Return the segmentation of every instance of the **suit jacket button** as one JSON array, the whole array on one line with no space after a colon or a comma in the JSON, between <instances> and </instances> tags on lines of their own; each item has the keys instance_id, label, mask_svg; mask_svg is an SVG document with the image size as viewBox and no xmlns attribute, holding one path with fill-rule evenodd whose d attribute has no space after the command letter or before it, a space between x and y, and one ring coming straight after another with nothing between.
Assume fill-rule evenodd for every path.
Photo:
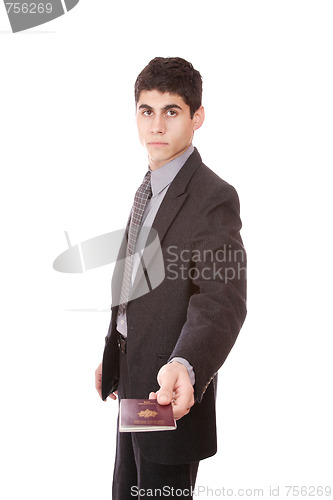
<instances>
[{"instance_id":1,"label":"suit jacket button","mask_svg":"<svg viewBox=\"0 0 333 500\"><path fill-rule=\"evenodd\" d=\"M105 338L105 342L107 345L109 338L107 335Z\"/></svg>"}]
</instances>

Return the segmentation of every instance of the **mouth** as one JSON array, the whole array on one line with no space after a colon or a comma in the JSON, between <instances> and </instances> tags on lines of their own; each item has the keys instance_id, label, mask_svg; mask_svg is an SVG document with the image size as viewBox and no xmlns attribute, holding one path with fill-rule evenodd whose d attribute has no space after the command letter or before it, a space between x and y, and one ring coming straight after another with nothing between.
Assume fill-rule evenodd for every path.
<instances>
[{"instance_id":1,"label":"mouth","mask_svg":"<svg viewBox=\"0 0 333 500\"><path fill-rule=\"evenodd\" d=\"M165 142L160 142L156 141L158 142L149 142L148 145L154 147L161 147L166 146L169 144Z\"/></svg>"}]
</instances>

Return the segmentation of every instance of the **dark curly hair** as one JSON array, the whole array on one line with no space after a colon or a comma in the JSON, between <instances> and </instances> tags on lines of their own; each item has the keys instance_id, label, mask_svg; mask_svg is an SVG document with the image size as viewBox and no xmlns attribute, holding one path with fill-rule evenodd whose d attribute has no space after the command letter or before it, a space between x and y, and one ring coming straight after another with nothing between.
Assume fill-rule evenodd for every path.
<instances>
[{"instance_id":1,"label":"dark curly hair","mask_svg":"<svg viewBox=\"0 0 333 500\"><path fill-rule=\"evenodd\" d=\"M195 70L191 63L179 57L170 58L156 57L144 68L138 76L135 83L135 100L136 105L142 91L158 90L163 93L167 92L181 96L186 104L190 107L191 118L193 118L195 112L200 108L202 100L202 78L199 72Z\"/></svg>"}]
</instances>

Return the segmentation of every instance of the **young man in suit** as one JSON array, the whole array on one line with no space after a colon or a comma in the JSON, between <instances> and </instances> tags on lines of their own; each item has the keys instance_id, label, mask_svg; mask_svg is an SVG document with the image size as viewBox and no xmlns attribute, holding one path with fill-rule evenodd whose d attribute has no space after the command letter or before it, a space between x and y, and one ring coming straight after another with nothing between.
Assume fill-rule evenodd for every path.
<instances>
[{"instance_id":1,"label":"young man in suit","mask_svg":"<svg viewBox=\"0 0 333 500\"><path fill-rule=\"evenodd\" d=\"M140 72L135 85L136 112L139 137L148 154L149 168L144 181L135 198L127 236L120 253L120 259L129 254L129 248L143 225L157 232L162 250L165 276L161 284L147 293L131 300L128 291L135 281L133 265L127 268L123 261L116 266L112 281L112 314L102 362L95 372L96 386L101 398L156 398L160 404L172 403L177 425L176 431L129 433L118 433L113 483L113 499L118 500L149 497L160 498L169 497L177 491L177 498L192 498L199 461L216 453L215 397L218 371L232 348L246 315L246 257L240 234L239 200L235 189L220 178L204 165L198 152L192 145L193 134L204 122L204 109L201 103L202 89L201 74L182 58L155 58ZM149 276L144 257L142 263L145 279ZM126 285L126 273L131 276Z\"/></svg>"}]
</instances>

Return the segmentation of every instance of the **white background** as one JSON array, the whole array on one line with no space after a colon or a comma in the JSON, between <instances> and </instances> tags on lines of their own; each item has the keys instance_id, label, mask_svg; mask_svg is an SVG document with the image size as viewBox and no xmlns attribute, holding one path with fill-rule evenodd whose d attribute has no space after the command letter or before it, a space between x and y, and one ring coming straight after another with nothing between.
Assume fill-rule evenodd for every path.
<instances>
[{"instance_id":1,"label":"white background","mask_svg":"<svg viewBox=\"0 0 333 500\"><path fill-rule=\"evenodd\" d=\"M331 194L333 89L332 58L332 2L320 1L209 1L84 1L63 17L27 32L11 34L4 6L0 5L0 93L1 335L1 484L2 499L111 499L117 403L102 403L94 389L94 370L100 362L109 319L109 312L70 312L74 308L109 308L112 265L79 275L58 273L52 269L53 259L67 247L64 231L68 231L72 244L124 226L135 190L147 167L146 155L136 139L133 86L137 73L156 55L185 57L203 74L206 123L196 134L194 142L207 165L238 189L249 263L248 317L234 348L220 372L218 403L219 454L200 465L197 485L221 492L222 488L263 488L268 496L270 487L280 486L280 499L285 497L284 485L332 485L332 296ZM211 498L213 493L208 491L199 498Z\"/></svg>"}]
</instances>

